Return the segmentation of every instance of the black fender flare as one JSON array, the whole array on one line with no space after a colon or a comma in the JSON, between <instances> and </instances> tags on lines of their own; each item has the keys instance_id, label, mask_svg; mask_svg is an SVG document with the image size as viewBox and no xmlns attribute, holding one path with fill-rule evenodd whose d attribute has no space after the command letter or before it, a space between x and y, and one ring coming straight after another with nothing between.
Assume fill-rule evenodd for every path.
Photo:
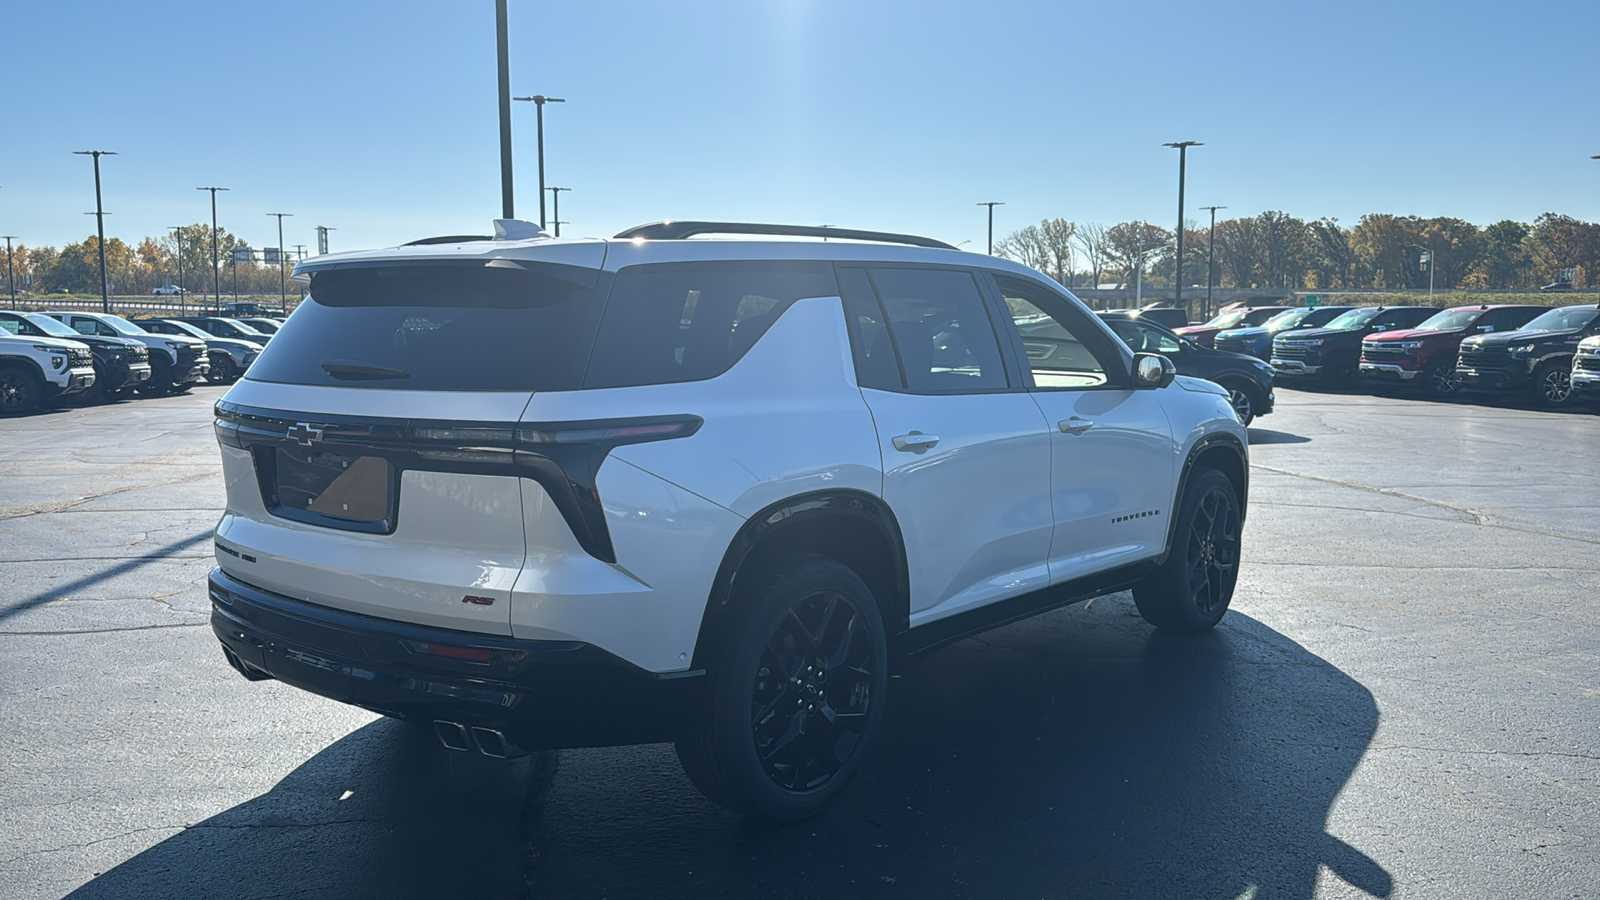
<instances>
[{"instance_id":1,"label":"black fender flare","mask_svg":"<svg viewBox=\"0 0 1600 900\"><path fill-rule=\"evenodd\" d=\"M0 366L9 365L18 365L31 371L47 387L53 384L37 361L29 357L20 355L0 354Z\"/></svg>"},{"instance_id":2,"label":"black fender flare","mask_svg":"<svg viewBox=\"0 0 1600 900\"><path fill-rule=\"evenodd\" d=\"M1226 432L1214 432L1199 439L1190 449L1186 456L1178 477L1170 514L1165 546L1155 562L1160 565L1165 562L1174 544L1179 510L1182 504L1191 475L1201 457L1215 451L1231 453L1238 464L1240 476L1240 516L1242 524L1248 509L1249 459L1244 444L1233 434Z\"/></svg>"},{"instance_id":3,"label":"black fender flare","mask_svg":"<svg viewBox=\"0 0 1600 900\"><path fill-rule=\"evenodd\" d=\"M894 594L882 610L890 637L909 631L909 569L903 536L896 517L883 499L863 491L846 489L814 492L793 496L769 505L748 519L731 540L713 582L697 637L693 668L704 668L703 656L716 621L733 597L739 573L752 552L763 543L796 526L826 518L849 518L862 521L879 531L890 549Z\"/></svg>"}]
</instances>

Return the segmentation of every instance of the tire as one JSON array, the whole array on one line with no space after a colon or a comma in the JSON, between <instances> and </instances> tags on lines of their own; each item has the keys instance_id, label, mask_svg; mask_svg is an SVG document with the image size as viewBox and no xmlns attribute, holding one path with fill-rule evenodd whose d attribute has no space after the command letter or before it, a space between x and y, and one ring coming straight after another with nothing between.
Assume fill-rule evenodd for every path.
<instances>
[{"instance_id":1,"label":"tire","mask_svg":"<svg viewBox=\"0 0 1600 900\"><path fill-rule=\"evenodd\" d=\"M1453 359L1432 363L1425 369L1421 379L1423 390L1430 396L1440 398L1456 396L1460 390L1460 384Z\"/></svg>"},{"instance_id":2,"label":"tire","mask_svg":"<svg viewBox=\"0 0 1600 900\"><path fill-rule=\"evenodd\" d=\"M1134 601L1143 618L1157 629L1185 633L1203 632L1216 626L1228 608L1236 583L1240 556L1242 516L1237 493L1230 479L1215 469L1196 469L1181 503L1173 544L1165 561L1154 573L1133 588Z\"/></svg>"},{"instance_id":3,"label":"tire","mask_svg":"<svg viewBox=\"0 0 1600 900\"><path fill-rule=\"evenodd\" d=\"M707 660L709 683L704 703L675 747L690 781L710 800L742 816L772 822L794 822L816 814L844 789L864 761L881 727L888 684L888 648L882 617L870 589L852 570L830 559L807 555L790 561L737 602L717 634Z\"/></svg>"},{"instance_id":4,"label":"tire","mask_svg":"<svg viewBox=\"0 0 1600 900\"><path fill-rule=\"evenodd\" d=\"M0 367L0 414L20 415L32 412L39 408L43 399L43 383L38 375L26 368L15 365Z\"/></svg>"},{"instance_id":5,"label":"tire","mask_svg":"<svg viewBox=\"0 0 1600 900\"><path fill-rule=\"evenodd\" d=\"M209 384L231 384L239 378L237 367L230 355L222 354L212 361L211 367L206 377Z\"/></svg>"},{"instance_id":6,"label":"tire","mask_svg":"<svg viewBox=\"0 0 1600 900\"><path fill-rule=\"evenodd\" d=\"M1571 375L1571 361L1551 360L1540 365L1534 375L1533 398L1535 405L1544 408L1558 408L1570 405L1572 398Z\"/></svg>"},{"instance_id":7,"label":"tire","mask_svg":"<svg viewBox=\"0 0 1600 900\"><path fill-rule=\"evenodd\" d=\"M1238 382L1229 382L1222 385L1229 392L1229 402L1243 426L1248 426L1256 416L1256 410L1259 406L1255 389Z\"/></svg>"}]
</instances>

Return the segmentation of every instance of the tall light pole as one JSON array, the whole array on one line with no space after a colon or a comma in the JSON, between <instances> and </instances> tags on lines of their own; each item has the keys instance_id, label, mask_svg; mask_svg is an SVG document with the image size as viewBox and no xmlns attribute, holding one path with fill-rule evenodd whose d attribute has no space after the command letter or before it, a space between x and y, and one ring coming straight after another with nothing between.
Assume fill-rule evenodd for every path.
<instances>
[{"instance_id":1,"label":"tall light pole","mask_svg":"<svg viewBox=\"0 0 1600 900\"><path fill-rule=\"evenodd\" d=\"M503 218L509 219L514 218L513 162L512 158L508 20L508 0L496 0L498 107L500 146Z\"/></svg>"},{"instance_id":2,"label":"tall light pole","mask_svg":"<svg viewBox=\"0 0 1600 900\"><path fill-rule=\"evenodd\" d=\"M552 194L552 212L555 237L560 237L560 225L565 224L559 217L559 193L565 191L570 191L570 188L553 186L546 189Z\"/></svg>"},{"instance_id":3,"label":"tall light pole","mask_svg":"<svg viewBox=\"0 0 1600 900\"><path fill-rule=\"evenodd\" d=\"M547 223L546 219L544 195L546 190L545 177L543 124L542 112L545 103L562 103L567 101L561 98L548 97L543 95L535 95L526 97L516 97L512 99L519 101L533 102L536 106L537 134L537 150L540 206L540 225L543 229Z\"/></svg>"},{"instance_id":4,"label":"tall light pole","mask_svg":"<svg viewBox=\"0 0 1600 900\"><path fill-rule=\"evenodd\" d=\"M1213 304L1212 294L1214 265L1214 243L1216 216L1216 210L1228 207L1215 205L1201 208L1210 212L1210 230L1208 239L1207 270L1207 292L1205 306L1202 310L1202 321L1210 315Z\"/></svg>"},{"instance_id":5,"label":"tall light pole","mask_svg":"<svg viewBox=\"0 0 1600 900\"><path fill-rule=\"evenodd\" d=\"M1184 208L1185 174L1186 166L1186 152L1189 147L1204 145L1197 141L1168 142L1162 146L1179 149L1180 155L1178 201L1178 210L1176 255L1175 292L1174 307L1183 308L1182 292L1183 280Z\"/></svg>"},{"instance_id":6,"label":"tall light pole","mask_svg":"<svg viewBox=\"0 0 1600 900\"><path fill-rule=\"evenodd\" d=\"M92 150L90 151L74 151L74 155L89 155L93 157L95 179L97 228L99 248L100 279L102 298L102 313L109 313L109 304L105 255L105 242L103 224L103 210L99 161L102 155L118 155L115 151Z\"/></svg>"},{"instance_id":7,"label":"tall light pole","mask_svg":"<svg viewBox=\"0 0 1600 900\"><path fill-rule=\"evenodd\" d=\"M6 235L2 236L6 241L7 247L7 258L8 282L10 293L12 310L16 310L17 305L16 293L12 258L12 239L20 237L15 235Z\"/></svg>"},{"instance_id":8,"label":"tall light pole","mask_svg":"<svg viewBox=\"0 0 1600 900\"><path fill-rule=\"evenodd\" d=\"M283 242L283 230L282 219L286 216L292 217L294 214L277 212L279 213L267 213L267 215L276 217L278 225L278 248L280 275L280 311L286 311L286 274L284 265L285 249Z\"/></svg>"},{"instance_id":9,"label":"tall light pole","mask_svg":"<svg viewBox=\"0 0 1600 900\"><path fill-rule=\"evenodd\" d=\"M988 255L993 255L993 239L994 207L998 205L1005 205L1004 202L998 202L990 201L988 202L980 202L974 205L984 206L988 207Z\"/></svg>"},{"instance_id":10,"label":"tall light pole","mask_svg":"<svg viewBox=\"0 0 1600 900\"><path fill-rule=\"evenodd\" d=\"M328 244L328 232L338 229L332 227L320 225L316 227L318 254L326 254L330 252Z\"/></svg>"},{"instance_id":11,"label":"tall light pole","mask_svg":"<svg viewBox=\"0 0 1600 900\"><path fill-rule=\"evenodd\" d=\"M220 309L220 270L216 202L216 192L221 191L226 191L230 189L223 187L200 187L196 190L210 191L212 219L213 276L213 298Z\"/></svg>"},{"instance_id":12,"label":"tall light pole","mask_svg":"<svg viewBox=\"0 0 1600 900\"><path fill-rule=\"evenodd\" d=\"M1434 301L1434 279L1435 261L1434 254L1431 247L1425 246L1418 244L1411 244L1410 247L1424 251L1425 257L1423 261L1427 262L1429 271L1429 302L1431 306Z\"/></svg>"}]
</instances>

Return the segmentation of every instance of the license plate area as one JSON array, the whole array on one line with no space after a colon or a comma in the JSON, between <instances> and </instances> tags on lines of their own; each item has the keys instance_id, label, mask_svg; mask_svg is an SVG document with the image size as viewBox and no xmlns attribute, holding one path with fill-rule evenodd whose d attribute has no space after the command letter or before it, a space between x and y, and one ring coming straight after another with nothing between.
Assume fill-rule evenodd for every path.
<instances>
[{"instance_id":1,"label":"license plate area","mask_svg":"<svg viewBox=\"0 0 1600 900\"><path fill-rule=\"evenodd\" d=\"M382 455L280 446L256 448L257 466L262 479L263 497L272 515L318 526L368 533L393 533L398 493L398 469Z\"/></svg>"}]
</instances>

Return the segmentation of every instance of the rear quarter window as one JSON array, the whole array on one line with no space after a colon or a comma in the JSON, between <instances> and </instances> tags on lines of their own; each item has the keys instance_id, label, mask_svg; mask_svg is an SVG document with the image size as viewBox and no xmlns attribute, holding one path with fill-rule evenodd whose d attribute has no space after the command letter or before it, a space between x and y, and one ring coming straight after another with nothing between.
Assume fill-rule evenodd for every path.
<instances>
[{"instance_id":1,"label":"rear quarter window","mask_svg":"<svg viewBox=\"0 0 1600 900\"><path fill-rule=\"evenodd\" d=\"M599 328L584 383L585 388L604 388L697 381L715 377L730 369L795 301L807 297L839 297L839 289L830 264L775 261L753 262L653 264L628 267L618 270Z\"/></svg>"}]
</instances>

